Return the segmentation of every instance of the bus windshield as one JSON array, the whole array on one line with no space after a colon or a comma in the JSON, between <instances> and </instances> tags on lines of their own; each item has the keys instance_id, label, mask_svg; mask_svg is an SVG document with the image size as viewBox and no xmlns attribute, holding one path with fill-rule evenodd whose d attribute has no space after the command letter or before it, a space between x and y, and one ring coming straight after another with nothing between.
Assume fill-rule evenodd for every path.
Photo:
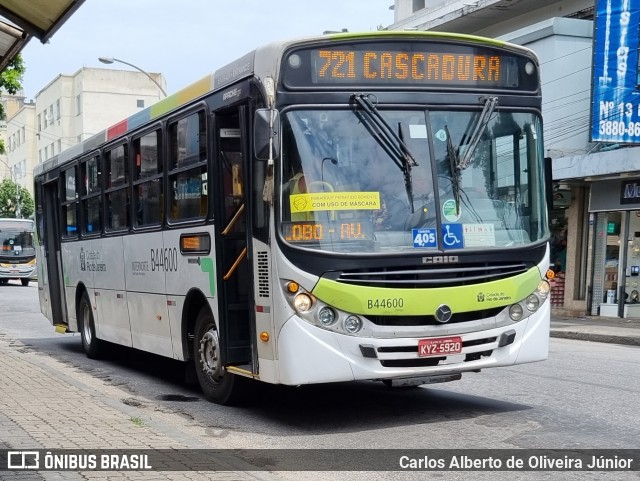
<instances>
[{"instance_id":1,"label":"bus windshield","mask_svg":"<svg viewBox=\"0 0 640 481\"><path fill-rule=\"evenodd\" d=\"M524 246L547 238L547 226L543 181L543 166L540 118L533 113L498 110L493 105L491 109L445 110L397 110L374 109L384 122L371 122L371 116L357 108L324 110L318 109L289 110L283 114L283 133L280 232L285 241L298 247L332 252L387 253L428 250L501 248Z\"/></svg>"},{"instance_id":2,"label":"bus windshield","mask_svg":"<svg viewBox=\"0 0 640 481\"><path fill-rule=\"evenodd\" d=\"M33 233L31 229L27 229L26 223L11 223L3 221L0 224L0 243L1 247L0 256L4 258L8 257L25 256L35 256L35 249L33 239Z\"/></svg>"}]
</instances>

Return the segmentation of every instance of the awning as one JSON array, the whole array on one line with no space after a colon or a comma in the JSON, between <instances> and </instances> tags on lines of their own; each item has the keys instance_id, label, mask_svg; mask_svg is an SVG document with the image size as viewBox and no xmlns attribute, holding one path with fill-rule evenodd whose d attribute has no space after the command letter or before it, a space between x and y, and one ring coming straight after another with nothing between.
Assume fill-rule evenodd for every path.
<instances>
[{"instance_id":1,"label":"awning","mask_svg":"<svg viewBox=\"0 0 640 481\"><path fill-rule=\"evenodd\" d=\"M45 44L51 37L71 16L86 0L0 0L0 73L4 70L11 61L24 47L33 36L38 39Z\"/></svg>"}]
</instances>

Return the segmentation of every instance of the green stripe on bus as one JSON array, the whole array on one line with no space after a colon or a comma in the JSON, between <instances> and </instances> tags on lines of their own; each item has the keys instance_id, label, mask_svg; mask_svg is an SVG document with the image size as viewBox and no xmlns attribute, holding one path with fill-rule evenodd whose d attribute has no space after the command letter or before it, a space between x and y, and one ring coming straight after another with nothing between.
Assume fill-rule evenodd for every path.
<instances>
[{"instance_id":1,"label":"green stripe on bus","mask_svg":"<svg viewBox=\"0 0 640 481\"><path fill-rule=\"evenodd\" d=\"M525 273L506 279L472 285L453 287L404 289L400 288L384 288L359 286L321 278L312 292L320 300L339 309L355 314L388 315L432 315L441 304L447 304L454 313L467 312L511 305L524 299L536 289L541 277L538 268L533 268Z\"/></svg>"},{"instance_id":2,"label":"green stripe on bus","mask_svg":"<svg viewBox=\"0 0 640 481\"><path fill-rule=\"evenodd\" d=\"M215 281L214 264L213 259L206 257L202 257L200 260L200 266L202 272L208 273L209 277L209 286L211 295L215 297Z\"/></svg>"}]
</instances>

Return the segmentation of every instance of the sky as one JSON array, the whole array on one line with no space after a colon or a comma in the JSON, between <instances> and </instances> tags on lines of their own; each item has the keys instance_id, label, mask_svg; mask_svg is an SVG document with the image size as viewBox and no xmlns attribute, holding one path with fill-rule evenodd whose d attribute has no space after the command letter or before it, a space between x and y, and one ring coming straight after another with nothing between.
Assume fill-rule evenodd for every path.
<instances>
[{"instance_id":1,"label":"sky","mask_svg":"<svg viewBox=\"0 0 640 481\"><path fill-rule=\"evenodd\" d=\"M113 57L133 64L145 71L164 74L168 94L181 89L259 46L274 41L346 29L351 32L368 32L393 23L392 0L133 0L86 0L75 13L53 36L46 45L33 37L22 51L26 69L22 82L24 95L29 99L35 99L36 94L60 74L72 75L83 67L135 70L120 63L106 65L99 62L98 57Z\"/></svg>"}]
</instances>

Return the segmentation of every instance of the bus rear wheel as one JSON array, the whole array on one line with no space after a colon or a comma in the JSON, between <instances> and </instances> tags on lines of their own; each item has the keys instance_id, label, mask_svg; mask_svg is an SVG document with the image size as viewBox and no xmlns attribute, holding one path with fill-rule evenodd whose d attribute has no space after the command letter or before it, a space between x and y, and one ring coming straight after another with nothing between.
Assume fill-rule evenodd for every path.
<instances>
[{"instance_id":1,"label":"bus rear wheel","mask_svg":"<svg viewBox=\"0 0 640 481\"><path fill-rule=\"evenodd\" d=\"M221 341L212 315L209 308L205 306L200 310L196 320L194 343L193 347L196 373L199 383L204 394L207 399L218 404L225 404L230 405L239 403L244 396L245 386L248 381L227 371L222 364L221 349Z\"/></svg>"},{"instance_id":2,"label":"bus rear wheel","mask_svg":"<svg viewBox=\"0 0 640 481\"><path fill-rule=\"evenodd\" d=\"M96 336L95 331L95 327L91 304L88 295L85 290L82 296L78 310L78 319L83 348L87 356L92 359L97 359L101 357L103 347L103 343Z\"/></svg>"}]
</instances>

